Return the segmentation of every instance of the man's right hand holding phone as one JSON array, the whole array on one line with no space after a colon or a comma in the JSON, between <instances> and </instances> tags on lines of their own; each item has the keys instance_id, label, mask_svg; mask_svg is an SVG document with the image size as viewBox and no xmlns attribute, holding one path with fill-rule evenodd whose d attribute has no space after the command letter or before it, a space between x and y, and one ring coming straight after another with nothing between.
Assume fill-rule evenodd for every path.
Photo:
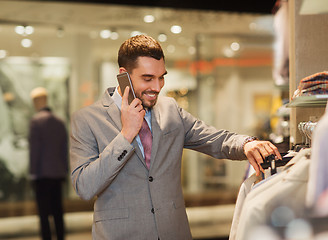
<instances>
[{"instance_id":1,"label":"man's right hand holding phone","mask_svg":"<svg viewBox=\"0 0 328 240\"><path fill-rule=\"evenodd\" d=\"M128 86L125 89L122 97L121 114L122 129L121 132L124 137L131 143L132 143L133 139L136 137L139 132L145 115L145 111L142 105L142 103L140 99L136 98L132 101L130 105L128 103L128 97L130 89Z\"/></svg>"}]
</instances>

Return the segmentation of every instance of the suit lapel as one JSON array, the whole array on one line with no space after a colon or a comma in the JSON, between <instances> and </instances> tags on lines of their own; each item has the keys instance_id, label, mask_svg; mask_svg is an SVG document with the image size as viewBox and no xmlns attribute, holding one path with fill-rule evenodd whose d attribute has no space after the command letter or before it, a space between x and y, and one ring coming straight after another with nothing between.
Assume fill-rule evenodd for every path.
<instances>
[{"instance_id":1,"label":"suit lapel","mask_svg":"<svg viewBox=\"0 0 328 240\"><path fill-rule=\"evenodd\" d=\"M136 140L136 138L135 138L132 143L133 147L134 145L135 151L136 153L140 161L141 161L145 168L147 168L144 157L143 156L138 144Z\"/></svg>"},{"instance_id":2,"label":"suit lapel","mask_svg":"<svg viewBox=\"0 0 328 240\"><path fill-rule=\"evenodd\" d=\"M119 132L122 128L121 119L121 113L119 109L111 98L111 96L110 95L115 88L113 89L108 89L105 93L102 99L103 106L105 107L108 114L108 116L107 120L113 124L115 125ZM146 167L145 161L142 154L137 142L135 138L132 143L135 149L135 151L139 159L144 165Z\"/></svg>"},{"instance_id":3,"label":"suit lapel","mask_svg":"<svg viewBox=\"0 0 328 240\"><path fill-rule=\"evenodd\" d=\"M155 105L152 110L152 118L151 122L152 126L152 132L153 138L151 156L151 163L150 168L153 166L157 152L159 146L159 142L162 136L162 132L160 126L160 114L158 109L156 106L158 105Z\"/></svg>"},{"instance_id":4,"label":"suit lapel","mask_svg":"<svg viewBox=\"0 0 328 240\"><path fill-rule=\"evenodd\" d=\"M119 109L111 98L112 91L116 89L115 88L113 89L107 89L103 96L102 101L103 106L105 107L108 114L108 116L107 120L114 124L119 131L122 129L121 118L121 114Z\"/></svg>"},{"instance_id":5,"label":"suit lapel","mask_svg":"<svg viewBox=\"0 0 328 240\"><path fill-rule=\"evenodd\" d=\"M121 118L121 114L119 110L115 104L111 104L111 105L107 107L108 119L108 120L114 124L119 131L122 129Z\"/></svg>"}]
</instances>

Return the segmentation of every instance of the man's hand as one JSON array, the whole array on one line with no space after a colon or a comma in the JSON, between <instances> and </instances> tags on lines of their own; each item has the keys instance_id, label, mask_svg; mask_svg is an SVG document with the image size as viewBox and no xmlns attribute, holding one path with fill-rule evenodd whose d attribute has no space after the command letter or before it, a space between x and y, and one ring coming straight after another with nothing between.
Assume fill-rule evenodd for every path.
<instances>
[{"instance_id":1,"label":"man's hand","mask_svg":"<svg viewBox=\"0 0 328 240\"><path fill-rule=\"evenodd\" d=\"M124 137L131 143L137 134L138 134L142 124L144 116L145 116L145 111L142 105L142 103L140 99L136 98L132 101L130 105L128 103L129 87L126 87L122 97L121 114L122 129L121 132Z\"/></svg>"},{"instance_id":2,"label":"man's hand","mask_svg":"<svg viewBox=\"0 0 328 240\"><path fill-rule=\"evenodd\" d=\"M272 154L274 154L275 155L277 159L282 159L282 158L276 146L274 146L271 142L267 141L260 141L257 140L246 143L244 146L244 152L250 163L256 171L256 175L259 176L260 172L260 171L264 171L260 164L261 163L263 163L263 159L268 156Z\"/></svg>"}]
</instances>

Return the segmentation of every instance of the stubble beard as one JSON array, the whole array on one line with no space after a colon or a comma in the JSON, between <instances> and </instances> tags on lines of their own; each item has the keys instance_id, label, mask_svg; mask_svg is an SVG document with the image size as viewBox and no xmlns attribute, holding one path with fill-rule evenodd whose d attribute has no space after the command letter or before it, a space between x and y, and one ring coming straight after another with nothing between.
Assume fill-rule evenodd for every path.
<instances>
[{"instance_id":1,"label":"stubble beard","mask_svg":"<svg viewBox=\"0 0 328 240\"><path fill-rule=\"evenodd\" d=\"M146 101L143 97L144 94L146 94L146 92L142 92L140 97L139 93L138 95L137 93L136 97L140 99L142 103L142 105L145 109L149 109L149 110L153 108L157 102L158 97L158 93L155 100L151 101Z\"/></svg>"}]
</instances>

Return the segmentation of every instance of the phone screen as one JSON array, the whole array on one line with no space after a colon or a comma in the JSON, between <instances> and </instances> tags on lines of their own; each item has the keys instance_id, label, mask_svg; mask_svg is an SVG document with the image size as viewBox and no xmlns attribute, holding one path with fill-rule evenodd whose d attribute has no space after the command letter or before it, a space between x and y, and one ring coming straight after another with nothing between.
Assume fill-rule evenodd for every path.
<instances>
[{"instance_id":1,"label":"phone screen","mask_svg":"<svg viewBox=\"0 0 328 240\"><path fill-rule=\"evenodd\" d=\"M124 93L126 87L129 86L130 89L128 98L128 102L129 104L134 100L132 99L136 98L133 87L132 82L128 73L126 72L119 74L117 76L118 81L122 94Z\"/></svg>"}]
</instances>

